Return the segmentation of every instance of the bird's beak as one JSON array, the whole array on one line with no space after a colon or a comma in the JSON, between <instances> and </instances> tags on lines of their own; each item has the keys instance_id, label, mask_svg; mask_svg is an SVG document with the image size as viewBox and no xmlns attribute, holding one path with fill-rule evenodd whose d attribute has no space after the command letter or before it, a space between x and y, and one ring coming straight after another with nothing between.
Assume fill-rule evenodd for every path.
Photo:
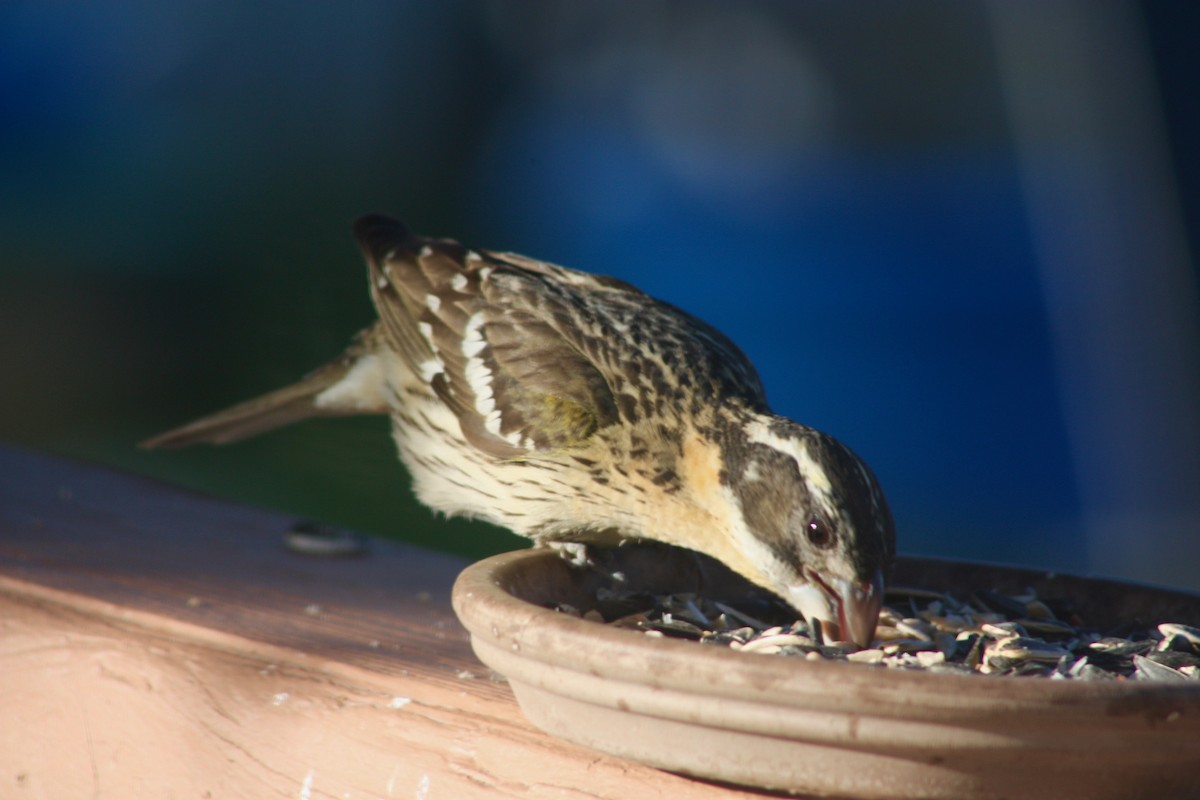
<instances>
[{"instance_id":1,"label":"bird's beak","mask_svg":"<svg viewBox=\"0 0 1200 800\"><path fill-rule=\"evenodd\" d=\"M842 637L863 647L869 647L873 640L882 604L884 589L882 571L877 571L870 580L855 584L847 581L835 580L834 585L839 598L838 619Z\"/></svg>"},{"instance_id":2,"label":"bird's beak","mask_svg":"<svg viewBox=\"0 0 1200 800\"><path fill-rule=\"evenodd\" d=\"M810 583L789 588L788 601L809 620L821 620L823 637L828 640L844 640L853 642L861 647L868 647L873 640L884 593L882 570L878 571L869 579L858 583L837 578L825 579L815 573L805 570Z\"/></svg>"}]
</instances>

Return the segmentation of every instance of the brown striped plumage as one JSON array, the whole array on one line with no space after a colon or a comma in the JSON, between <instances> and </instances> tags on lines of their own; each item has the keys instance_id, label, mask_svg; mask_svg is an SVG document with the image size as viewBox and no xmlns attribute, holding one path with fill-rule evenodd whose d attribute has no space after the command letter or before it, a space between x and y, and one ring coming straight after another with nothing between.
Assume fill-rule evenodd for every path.
<instances>
[{"instance_id":1,"label":"brown striped plumage","mask_svg":"<svg viewBox=\"0 0 1200 800\"><path fill-rule=\"evenodd\" d=\"M487 519L540 542L604 542L644 537L703 551L793 603L805 616L842 624L842 634L865 645L872 635L882 593L882 576L893 555L894 531L886 503L869 468L832 437L770 413L757 371L731 341L705 323L616 279L594 276L511 254L469 250L456 242L417 237L389 217L368 216L354 227L369 265L371 291L380 321L358 335L344 355L295 384L151 439L147 447L234 441L308 416L389 413L398 447L422 502L448 514Z\"/></svg>"}]
</instances>

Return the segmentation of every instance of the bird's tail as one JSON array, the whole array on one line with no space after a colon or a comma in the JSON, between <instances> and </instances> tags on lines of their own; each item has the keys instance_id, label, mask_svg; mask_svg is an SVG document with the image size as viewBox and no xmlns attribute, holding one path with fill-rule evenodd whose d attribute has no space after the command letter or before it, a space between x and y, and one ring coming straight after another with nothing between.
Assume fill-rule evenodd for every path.
<instances>
[{"instance_id":1,"label":"bird's tail","mask_svg":"<svg viewBox=\"0 0 1200 800\"><path fill-rule=\"evenodd\" d=\"M387 413L381 362L373 350L378 329L372 328L361 333L341 357L318 368L295 383L198 419L142 441L138 446L149 449L179 447L198 443L221 444L231 443L312 417Z\"/></svg>"}]
</instances>

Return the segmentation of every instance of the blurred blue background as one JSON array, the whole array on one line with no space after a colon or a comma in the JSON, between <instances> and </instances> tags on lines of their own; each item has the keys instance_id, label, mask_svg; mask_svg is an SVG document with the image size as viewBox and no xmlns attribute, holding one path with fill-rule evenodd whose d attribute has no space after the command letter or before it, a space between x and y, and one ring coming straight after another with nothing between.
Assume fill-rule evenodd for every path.
<instances>
[{"instance_id":1,"label":"blurred blue background","mask_svg":"<svg viewBox=\"0 0 1200 800\"><path fill-rule=\"evenodd\" d=\"M371 317L362 267L348 223L364 211L393 212L416 230L619 276L710 321L737 341L759 367L776 411L838 435L872 463L894 505L902 551L1020 563L1200 588L1200 302L1194 258L1200 224L1197 5L1160 1L821 3L743 2L459 2L249 3L160 0L134 3L7 2L0 9L0 439L121 466L192 487L474 556L512 548L519 540L483 525L439 522L413 502L381 419L317 421L233 447L146 454L133 445L154 432L291 380L336 353Z\"/></svg>"}]
</instances>

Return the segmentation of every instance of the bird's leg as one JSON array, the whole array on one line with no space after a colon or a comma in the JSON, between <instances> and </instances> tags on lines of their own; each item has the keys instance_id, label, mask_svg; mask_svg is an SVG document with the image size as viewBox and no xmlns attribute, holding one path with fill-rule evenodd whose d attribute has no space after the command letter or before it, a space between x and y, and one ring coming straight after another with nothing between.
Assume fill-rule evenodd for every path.
<instances>
[{"instance_id":1,"label":"bird's leg","mask_svg":"<svg viewBox=\"0 0 1200 800\"><path fill-rule=\"evenodd\" d=\"M576 568L583 568L591 566L593 562L589 556L586 544L581 542L552 541L547 543L547 546L556 551L560 557Z\"/></svg>"}]
</instances>

